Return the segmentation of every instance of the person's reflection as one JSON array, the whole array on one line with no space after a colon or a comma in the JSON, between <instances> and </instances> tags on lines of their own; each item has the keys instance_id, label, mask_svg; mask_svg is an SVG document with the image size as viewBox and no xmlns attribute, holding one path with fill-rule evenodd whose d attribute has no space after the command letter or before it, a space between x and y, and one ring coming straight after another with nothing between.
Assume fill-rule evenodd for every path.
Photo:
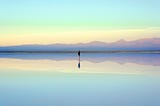
<instances>
[{"instance_id":1,"label":"person's reflection","mask_svg":"<svg viewBox=\"0 0 160 106\"><path fill-rule=\"evenodd\" d=\"M78 67L80 70L80 65L81 67L80 62L80 51L78 51L78 58L79 62L78 60L79 64L78 62Z\"/></svg>"},{"instance_id":2,"label":"person's reflection","mask_svg":"<svg viewBox=\"0 0 160 106\"><path fill-rule=\"evenodd\" d=\"M80 69L80 61L78 64L78 68Z\"/></svg>"}]
</instances>

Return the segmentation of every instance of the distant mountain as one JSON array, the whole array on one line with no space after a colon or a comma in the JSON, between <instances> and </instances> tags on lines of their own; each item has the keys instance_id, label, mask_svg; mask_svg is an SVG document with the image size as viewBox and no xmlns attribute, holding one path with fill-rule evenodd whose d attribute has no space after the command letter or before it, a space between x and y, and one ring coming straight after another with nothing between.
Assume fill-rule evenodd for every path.
<instances>
[{"instance_id":1,"label":"distant mountain","mask_svg":"<svg viewBox=\"0 0 160 106\"><path fill-rule=\"evenodd\" d=\"M115 42L109 43L102 42L98 41L95 41L87 43L69 44L63 44L57 43L59 44L42 45L26 45L12 46L0 47L0 51L75 51L79 50L90 51L96 51L101 50L99 51L112 50L160 50L160 38L148 38L144 39L141 39L132 41L128 41L124 40L123 39Z\"/></svg>"}]
</instances>

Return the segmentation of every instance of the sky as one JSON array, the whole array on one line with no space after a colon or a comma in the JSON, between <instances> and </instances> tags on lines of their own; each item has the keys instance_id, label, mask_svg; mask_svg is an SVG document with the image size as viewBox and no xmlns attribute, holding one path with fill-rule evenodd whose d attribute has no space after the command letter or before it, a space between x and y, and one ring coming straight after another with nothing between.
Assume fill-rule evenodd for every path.
<instances>
[{"instance_id":1,"label":"sky","mask_svg":"<svg viewBox=\"0 0 160 106\"><path fill-rule=\"evenodd\" d=\"M146 38L160 37L160 13L159 15L160 7L160 0L0 0L0 46L16 45L27 44L43 44L66 43L83 43L93 41L113 42L122 39L129 40L133 40L137 39Z\"/></svg>"}]
</instances>

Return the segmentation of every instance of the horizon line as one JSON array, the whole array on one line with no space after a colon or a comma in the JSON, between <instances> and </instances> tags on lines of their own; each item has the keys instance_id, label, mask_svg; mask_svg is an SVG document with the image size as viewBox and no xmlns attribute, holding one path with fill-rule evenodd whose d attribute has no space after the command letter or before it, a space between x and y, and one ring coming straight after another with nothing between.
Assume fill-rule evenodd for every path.
<instances>
[{"instance_id":1,"label":"horizon line","mask_svg":"<svg viewBox=\"0 0 160 106\"><path fill-rule=\"evenodd\" d=\"M82 50L81 53L155 53L160 54L160 50ZM34 54L38 53L42 54L40 53L44 54L43 53L45 54L46 53L76 53L80 50L76 50L70 51L72 50L66 50L52 51L28 51L30 50L26 51L15 51L17 50L13 51L14 50L10 51L0 51L0 55L2 53L36 53Z\"/></svg>"}]
</instances>

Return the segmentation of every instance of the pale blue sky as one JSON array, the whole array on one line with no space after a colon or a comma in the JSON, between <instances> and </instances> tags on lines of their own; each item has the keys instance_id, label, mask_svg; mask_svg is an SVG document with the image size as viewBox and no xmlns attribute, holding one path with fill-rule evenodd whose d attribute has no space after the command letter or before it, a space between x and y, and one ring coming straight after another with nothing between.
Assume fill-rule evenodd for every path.
<instances>
[{"instance_id":1,"label":"pale blue sky","mask_svg":"<svg viewBox=\"0 0 160 106\"><path fill-rule=\"evenodd\" d=\"M39 44L62 43L74 43L95 41L112 42L121 39L132 40L144 38L160 37L160 0L0 0L0 45L9 45L32 44Z\"/></svg>"},{"instance_id":2,"label":"pale blue sky","mask_svg":"<svg viewBox=\"0 0 160 106\"><path fill-rule=\"evenodd\" d=\"M63 26L63 25L68 26L96 26L117 27L129 27L127 26L134 27L159 27L160 25L160 15L159 13L160 9L160 5L159 7L160 1L158 0L0 0L0 24L3 25L54 25L54 26L58 25Z\"/></svg>"}]
</instances>

